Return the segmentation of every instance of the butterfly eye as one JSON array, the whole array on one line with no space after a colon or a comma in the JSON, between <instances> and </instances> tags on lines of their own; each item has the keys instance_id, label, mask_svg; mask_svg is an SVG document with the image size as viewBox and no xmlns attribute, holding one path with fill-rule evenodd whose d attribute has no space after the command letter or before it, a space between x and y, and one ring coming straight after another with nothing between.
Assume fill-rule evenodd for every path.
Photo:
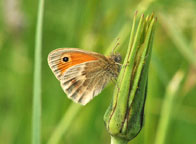
<instances>
[{"instance_id":1,"label":"butterfly eye","mask_svg":"<svg viewBox=\"0 0 196 144\"><path fill-rule=\"evenodd\" d=\"M120 63L122 58L121 58L120 54L116 54L118 55L115 55L114 60L115 62Z\"/></svg>"},{"instance_id":2,"label":"butterfly eye","mask_svg":"<svg viewBox=\"0 0 196 144\"><path fill-rule=\"evenodd\" d=\"M69 60L69 58L67 57L63 57L63 59L62 59L64 62L68 62Z\"/></svg>"}]
</instances>

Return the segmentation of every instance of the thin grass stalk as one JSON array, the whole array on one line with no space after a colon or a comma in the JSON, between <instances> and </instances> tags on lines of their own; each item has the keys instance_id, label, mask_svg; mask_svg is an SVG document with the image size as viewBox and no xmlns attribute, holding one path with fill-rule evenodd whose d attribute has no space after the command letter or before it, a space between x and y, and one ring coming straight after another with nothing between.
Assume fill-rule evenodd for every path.
<instances>
[{"instance_id":1,"label":"thin grass stalk","mask_svg":"<svg viewBox=\"0 0 196 144\"><path fill-rule=\"evenodd\" d=\"M32 126L32 144L40 144L41 142L41 137L40 139L41 131L41 67L42 47L42 30L43 20L44 4L44 0L39 0L38 7L38 12L36 29L35 42L35 47L34 66L34 76L33 95L33 104Z\"/></svg>"},{"instance_id":2,"label":"thin grass stalk","mask_svg":"<svg viewBox=\"0 0 196 144\"><path fill-rule=\"evenodd\" d=\"M71 124L77 115L80 110L81 110L82 106L78 104L72 103L70 107L69 105L69 108L65 113L63 117L58 125L55 130L48 142L48 144L58 144L60 140L63 135L68 129Z\"/></svg>"},{"instance_id":3,"label":"thin grass stalk","mask_svg":"<svg viewBox=\"0 0 196 144\"><path fill-rule=\"evenodd\" d=\"M177 93L181 87L180 86L184 76L184 73L180 71L178 71L175 75L174 77L169 84L166 91L164 102L163 104L161 113L159 122L158 127L156 134L157 134L155 138L155 144L163 144L165 143L166 135L168 130L169 124L171 118L171 114L174 109L175 105L175 98L177 97Z\"/></svg>"}]
</instances>

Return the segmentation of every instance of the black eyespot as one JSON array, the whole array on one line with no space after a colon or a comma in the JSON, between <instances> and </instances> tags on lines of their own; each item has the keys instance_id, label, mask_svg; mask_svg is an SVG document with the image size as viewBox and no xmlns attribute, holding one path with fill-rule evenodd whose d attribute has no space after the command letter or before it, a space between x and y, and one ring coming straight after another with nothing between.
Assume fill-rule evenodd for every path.
<instances>
[{"instance_id":1,"label":"black eyespot","mask_svg":"<svg viewBox=\"0 0 196 144\"><path fill-rule=\"evenodd\" d=\"M63 57L63 61L66 62L70 61L69 60L69 58L67 57Z\"/></svg>"}]
</instances>

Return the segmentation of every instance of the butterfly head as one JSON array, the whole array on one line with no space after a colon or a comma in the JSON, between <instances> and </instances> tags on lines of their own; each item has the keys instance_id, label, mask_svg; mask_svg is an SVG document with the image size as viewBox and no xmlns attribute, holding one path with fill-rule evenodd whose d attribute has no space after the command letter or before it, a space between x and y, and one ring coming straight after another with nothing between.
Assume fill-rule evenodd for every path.
<instances>
[{"instance_id":1,"label":"butterfly head","mask_svg":"<svg viewBox=\"0 0 196 144\"><path fill-rule=\"evenodd\" d=\"M112 53L111 58L114 62L119 63L121 62L122 58L120 54L113 54Z\"/></svg>"},{"instance_id":2,"label":"butterfly head","mask_svg":"<svg viewBox=\"0 0 196 144\"><path fill-rule=\"evenodd\" d=\"M121 67L121 63L120 63L122 59L121 55L119 54L113 54L109 57L110 61L110 69L108 70L112 76L113 77L117 77L120 71Z\"/></svg>"}]
</instances>

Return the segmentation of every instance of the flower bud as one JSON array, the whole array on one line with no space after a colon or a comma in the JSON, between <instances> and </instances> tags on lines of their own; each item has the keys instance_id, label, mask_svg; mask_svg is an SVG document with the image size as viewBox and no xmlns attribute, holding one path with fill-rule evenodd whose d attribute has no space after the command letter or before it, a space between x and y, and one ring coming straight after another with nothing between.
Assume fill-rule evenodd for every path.
<instances>
[{"instance_id":1,"label":"flower bud","mask_svg":"<svg viewBox=\"0 0 196 144\"><path fill-rule=\"evenodd\" d=\"M113 138L120 139L124 141L129 141L135 137L136 137L142 128L143 122L144 112L144 108L147 92L148 71L151 54L153 39L155 24L156 20L153 15L145 17L144 19L144 15L141 16L137 27L136 26L136 14L133 21L133 22L127 54L124 61L121 71L118 78L116 87L114 91L113 99L111 104L107 110L104 116L104 120L108 131Z\"/></svg>"}]
</instances>

